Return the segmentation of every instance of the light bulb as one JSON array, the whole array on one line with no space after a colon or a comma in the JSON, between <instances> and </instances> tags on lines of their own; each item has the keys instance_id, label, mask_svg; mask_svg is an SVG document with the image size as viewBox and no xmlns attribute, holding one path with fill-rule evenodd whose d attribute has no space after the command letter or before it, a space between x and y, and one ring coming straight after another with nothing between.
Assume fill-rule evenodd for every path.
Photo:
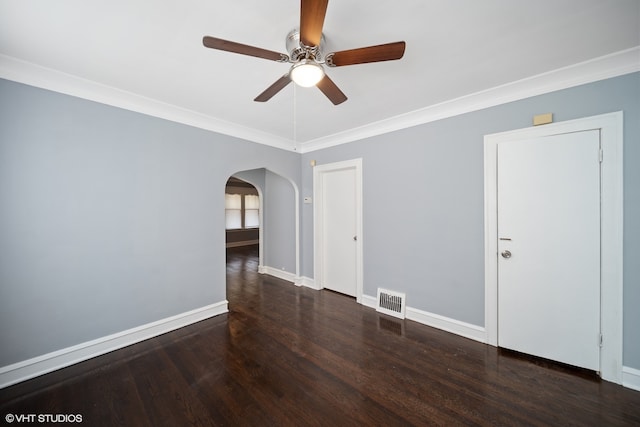
<instances>
[{"instance_id":1,"label":"light bulb","mask_svg":"<svg viewBox=\"0 0 640 427\"><path fill-rule=\"evenodd\" d=\"M293 65L290 71L290 76L293 81L300 86L305 87L310 87L316 85L324 76L324 71L322 67L314 61L306 59L304 59Z\"/></svg>"}]
</instances>

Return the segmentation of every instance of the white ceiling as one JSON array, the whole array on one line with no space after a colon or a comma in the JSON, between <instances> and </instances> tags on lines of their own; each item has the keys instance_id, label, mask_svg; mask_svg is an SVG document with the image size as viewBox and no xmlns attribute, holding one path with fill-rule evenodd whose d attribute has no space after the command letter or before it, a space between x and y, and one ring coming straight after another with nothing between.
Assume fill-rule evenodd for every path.
<instances>
[{"instance_id":1,"label":"white ceiling","mask_svg":"<svg viewBox=\"0 0 640 427\"><path fill-rule=\"evenodd\" d=\"M392 1L330 0L324 27L327 52L403 40L408 44L402 60L327 69L329 75L350 99L335 107L317 88L302 89L291 84L265 104L252 100L289 69L287 64L209 49L202 46L202 36L208 35L285 53L285 35L299 23L299 0L241 0L229 1L129 0L123 3L110 0L0 0L0 76L47 87L49 81L66 79L66 85L84 86L87 99L100 90L113 92L105 102L133 109L136 102L153 104L167 116L199 117L191 123L211 123L207 127L229 133L293 149L416 111L586 61L634 48L637 58L640 41L640 0L551 0L525 1L503 0L398 0ZM24 77L38 69L41 77Z\"/></svg>"}]
</instances>

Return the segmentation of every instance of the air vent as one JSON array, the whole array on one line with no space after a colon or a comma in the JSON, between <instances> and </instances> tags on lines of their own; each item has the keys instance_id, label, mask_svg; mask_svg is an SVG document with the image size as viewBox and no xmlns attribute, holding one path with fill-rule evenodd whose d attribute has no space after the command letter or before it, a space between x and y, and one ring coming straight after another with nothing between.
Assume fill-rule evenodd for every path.
<instances>
[{"instance_id":1,"label":"air vent","mask_svg":"<svg viewBox=\"0 0 640 427\"><path fill-rule=\"evenodd\" d=\"M378 288L377 297L377 302L376 311L403 319L405 318L405 302L406 296L405 294L384 289Z\"/></svg>"}]
</instances>

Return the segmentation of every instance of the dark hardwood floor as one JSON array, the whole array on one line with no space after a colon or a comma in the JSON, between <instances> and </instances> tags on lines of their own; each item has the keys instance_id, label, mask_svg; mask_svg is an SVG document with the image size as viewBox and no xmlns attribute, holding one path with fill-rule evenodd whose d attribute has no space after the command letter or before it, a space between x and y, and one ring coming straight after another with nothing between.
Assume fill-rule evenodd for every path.
<instances>
[{"instance_id":1,"label":"dark hardwood floor","mask_svg":"<svg viewBox=\"0 0 640 427\"><path fill-rule=\"evenodd\" d=\"M232 249L228 254L228 297L231 312L2 390L0 390L0 413L4 423L6 414L80 414L83 425L182 426L194 425L303 426L489 425L588 426L640 425L640 393L609 383L577 370L516 355L407 320L402 321L379 314L356 303L354 299L328 291L313 291L269 276L257 274L257 247Z\"/></svg>"}]
</instances>

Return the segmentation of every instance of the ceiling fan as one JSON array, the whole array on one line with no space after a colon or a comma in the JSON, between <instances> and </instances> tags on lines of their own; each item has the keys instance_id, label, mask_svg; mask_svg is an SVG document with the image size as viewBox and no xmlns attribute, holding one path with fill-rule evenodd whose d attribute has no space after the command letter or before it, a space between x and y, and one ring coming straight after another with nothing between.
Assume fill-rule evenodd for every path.
<instances>
[{"instance_id":1,"label":"ceiling fan","mask_svg":"<svg viewBox=\"0 0 640 427\"><path fill-rule=\"evenodd\" d=\"M335 67L401 59L405 50L405 42L403 41L329 53L325 55L322 51L322 47L324 40L322 29L329 0L301 0L300 28L292 30L287 37L286 43L288 55L281 53L209 36L203 37L203 43L205 47L292 64L289 72L281 77L253 100L259 102L264 102L270 99L292 81L301 86L306 87L317 86L333 104L337 105L347 100L346 96L326 74L322 66Z\"/></svg>"}]
</instances>

